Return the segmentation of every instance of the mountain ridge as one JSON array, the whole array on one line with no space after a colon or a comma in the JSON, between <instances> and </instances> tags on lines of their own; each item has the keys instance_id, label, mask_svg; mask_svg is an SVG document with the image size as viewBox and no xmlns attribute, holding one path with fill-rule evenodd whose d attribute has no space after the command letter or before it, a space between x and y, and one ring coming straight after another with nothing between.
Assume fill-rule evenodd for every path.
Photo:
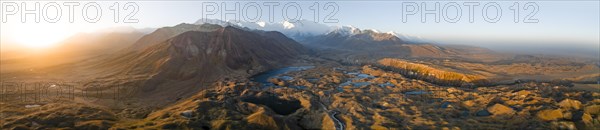
<instances>
[{"instance_id":1,"label":"mountain ridge","mask_svg":"<svg viewBox=\"0 0 600 130\"><path fill-rule=\"evenodd\" d=\"M278 32L266 31L250 31L231 26L223 27L218 27L211 31L187 31L172 37L159 43L147 44L146 47L133 50L129 52L116 54L111 57L92 64L92 68L103 68L106 72L107 78L112 77L125 77L129 76L146 78L137 79L135 82L141 83L140 94L145 96L152 95L159 95L160 99L152 98L148 98L155 100L170 100L182 95L186 95L195 92L202 87L204 83L208 83L226 78L238 78L249 77L260 72L285 66L292 63L296 57L306 54L308 50L298 43L282 34Z\"/></svg>"}]
</instances>

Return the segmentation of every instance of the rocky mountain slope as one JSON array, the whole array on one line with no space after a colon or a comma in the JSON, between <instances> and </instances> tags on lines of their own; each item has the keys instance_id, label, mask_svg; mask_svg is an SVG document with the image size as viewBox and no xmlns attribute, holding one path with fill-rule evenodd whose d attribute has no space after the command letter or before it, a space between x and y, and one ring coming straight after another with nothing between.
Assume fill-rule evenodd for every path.
<instances>
[{"instance_id":1,"label":"rocky mountain slope","mask_svg":"<svg viewBox=\"0 0 600 130\"><path fill-rule=\"evenodd\" d=\"M245 78L263 71L284 66L293 62L295 58L306 53L307 49L298 43L278 32L250 31L229 26L223 27L216 25L189 25L193 27L204 29L209 28L213 31L188 31L167 39L159 43L145 42L149 39L158 39L163 38L165 29L159 29L141 39L134 47L146 47L131 51L125 51L114 55L108 58L89 63L90 68L97 70L105 75L102 79L123 78L123 82L118 84L127 84L127 82L134 82L140 84L139 93L145 97L154 97L171 100L201 89L204 84L213 82L219 79L228 78ZM157 34L160 38L154 37L149 37Z\"/></svg>"},{"instance_id":2,"label":"rocky mountain slope","mask_svg":"<svg viewBox=\"0 0 600 130\"><path fill-rule=\"evenodd\" d=\"M188 24L183 23L175 26L170 27L166 27L160 28L151 33L146 35L142 37L134 43L134 45L130 47L130 49L135 50L143 49L146 47L160 43L164 42L166 40L185 32L192 31L209 32L214 31L224 26L213 24L202 24L198 25Z\"/></svg>"}]
</instances>

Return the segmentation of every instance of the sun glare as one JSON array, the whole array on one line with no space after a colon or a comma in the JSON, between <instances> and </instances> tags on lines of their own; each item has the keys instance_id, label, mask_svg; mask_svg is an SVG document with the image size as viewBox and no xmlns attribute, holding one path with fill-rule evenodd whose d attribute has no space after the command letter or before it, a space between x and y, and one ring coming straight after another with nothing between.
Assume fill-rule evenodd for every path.
<instances>
[{"instance_id":1,"label":"sun glare","mask_svg":"<svg viewBox=\"0 0 600 130\"><path fill-rule=\"evenodd\" d=\"M11 30L14 34L12 35L15 41L19 44L23 45L27 47L36 48L43 48L52 46L60 42L65 39L70 35L72 35L68 31L57 26L46 26L42 24L25 24L21 26L16 30Z\"/></svg>"}]
</instances>

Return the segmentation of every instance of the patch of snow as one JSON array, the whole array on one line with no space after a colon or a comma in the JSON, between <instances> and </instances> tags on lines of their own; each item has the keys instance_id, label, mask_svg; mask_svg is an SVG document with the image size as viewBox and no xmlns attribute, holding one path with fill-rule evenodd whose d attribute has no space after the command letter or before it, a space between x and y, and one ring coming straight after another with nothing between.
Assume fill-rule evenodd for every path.
<instances>
[{"instance_id":1,"label":"patch of snow","mask_svg":"<svg viewBox=\"0 0 600 130\"><path fill-rule=\"evenodd\" d=\"M32 108L39 107L42 105L33 104L35 105L25 105L25 108Z\"/></svg>"},{"instance_id":2,"label":"patch of snow","mask_svg":"<svg viewBox=\"0 0 600 130\"><path fill-rule=\"evenodd\" d=\"M339 26L335 27L335 29L328 33L336 33L340 34L344 36L350 36L358 34L362 33L361 32L361 30L355 27L351 26Z\"/></svg>"},{"instance_id":3,"label":"patch of snow","mask_svg":"<svg viewBox=\"0 0 600 130\"><path fill-rule=\"evenodd\" d=\"M266 23L267 22L261 21L256 23L257 24L261 27L265 27Z\"/></svg>"},{"instance_id":4,"label":"patch of snow","mask_svg":"<svg viewBox=\"0 0 600 130\"><path fill-rule=\"evenodd\" d=\"M295 25L294 24L287 21L285 21L281 24L284 26L284 29L290 29L295 27Z\"/></svg>"},{"instance_id":5,"label":"patch of snow","mask_svg":"<svg viewBox=\"0 0 600 130\"><path fill-rule=\"evenodd\" d=\"M378 30L374 29L364 29L367 30L377 33L380 33Z\"/></svg>"}]
</instances>

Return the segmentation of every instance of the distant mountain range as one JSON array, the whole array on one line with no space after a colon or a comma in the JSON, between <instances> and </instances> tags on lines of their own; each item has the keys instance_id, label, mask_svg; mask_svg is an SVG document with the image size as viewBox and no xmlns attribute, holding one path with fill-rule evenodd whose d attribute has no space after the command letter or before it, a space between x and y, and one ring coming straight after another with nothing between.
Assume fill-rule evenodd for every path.
<instances>
[{"instance_id":1,"label":"distant mountain range","mask_svg":"<svg viewBox=\"0 0 600 130\"><path fill-rule=\"evenodd\" d=\"M447 57L456 54L457 51L437 45L433 44L422 38L405 35L394 32L381 32L374 29L361 29L351 26L329 26L311 21L304 20L300 20L293 23L286 21L276 23L254 22L230 21L225 21L214 19L201 19L194 23L197 25L214 24L225 26L232 26L240 28L244 28L250 30L259 30L276 31L280 32L306 46L309 46L314 49L331 49L353 51L350 53L369 53L369 55L375 55L383 57L387 57L391 56L398 57Z\"/></svg>"},{"instance_id":2,"label":"distant mountain range","mask_svg":"<svg viewBox=\"0 0 600 130\"><path fill-rule=\"evenodd\" d=\"M373 48L377 46L388 46L404 44L410 44L412 43L406 42L399 38L394 35L387 33L381 33L371 30L361 30L357 28L349 27L344 27L335 29L328 33L322 35L318 35L304 38L305 39L297 39L302 42L313 45L322 45L330 47L335 47L349 49L355 48L358 49Z\"/></svg>"},{"instance_id":3,"label":"distant mountain range","mask_svg":"<svg viewBox=\"0 0 600 130\"><path fill-rule=\"evenodd\" d=\"M276 31L280 32L293 39L298 41L302 41L307 38L311 38L314 36L322 35L326 35L330 33L341 33L345 35L351 35L362 32L361 29L351 26L330 26L312 21L306 20L300 20L293 22L286 21L274 23L260 22L229 21L224 21L216 19L200 19L193 24L200 25L206 23L215 24L223 26L235 26L253 29L269 31ZM430 43L431 41L424 39L420 37L412 36L391 31L392 32L386 32L381 34L389 34L397 37L406 42L411 43ZM382 33L374 29L364 29L377 33Z\"/></svg>"}]
</instances>

